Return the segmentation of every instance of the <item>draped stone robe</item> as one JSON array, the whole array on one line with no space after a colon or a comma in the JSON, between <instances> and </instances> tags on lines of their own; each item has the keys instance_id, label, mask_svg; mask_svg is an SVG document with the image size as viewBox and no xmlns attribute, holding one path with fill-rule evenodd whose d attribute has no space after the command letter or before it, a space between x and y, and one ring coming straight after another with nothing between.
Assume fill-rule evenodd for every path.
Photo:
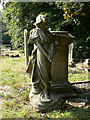
<instances>
[{"instance_id":1,"label":"draped stone robe","mask_svg":"<svg viewBox=\"0 0 90 120\"><path fill-rule=\"evenodd\" d=\"M35 57L34 58L32 61L28 66L27 73L30 74L30 66L31 66L30 64L34 64L33 65L31 76L31 80L33 85L36 86L34 85L38 86L38 87L41 91L45 86L49 87L50 84L49 84L51 80L51 62L48 60L47 55L51 57L53 56L53 45L51 41L50 42L51 38L50 40L51 35L49 31L45 30L44 31L39 28L36 28L30 31L30 37L29 42L35 45L35 47L32 53L34 55L31 55Z\"/></svg>"}]
</instances>

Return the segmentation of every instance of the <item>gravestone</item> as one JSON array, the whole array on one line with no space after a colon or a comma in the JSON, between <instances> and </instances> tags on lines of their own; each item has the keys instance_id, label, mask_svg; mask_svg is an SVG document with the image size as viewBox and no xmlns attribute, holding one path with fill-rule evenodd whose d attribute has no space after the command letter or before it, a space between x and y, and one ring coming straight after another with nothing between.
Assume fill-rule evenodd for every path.
<instances>
[{"instance_id":1,"label":"gravestone","mask_svg":"<svg viewBox=\"0 0 90 120\"><path fill-rule=\"evenodd\" d=\"M69 43L69 47L68 58L68 63L71 64L73 63L73 54L74 44L72 42L70 45Z\"/></svg>"},{"instance_id":2,"label":"gravestone","mask_svg":"<svg viewBox=\"0 0 90 120\"><path fill-rule=\"evenodd\" d=\"M27 33L28 33L27 29L24 29L24 47L25 59L25 66L27 69L29 58L28 52L28 48L27 39L28 41L27 37Z\"/></svg>"},{"instance_id":3,"label":"gravestone","mask_svg":"<svg viewBox=\"0 0 90 120\"><path fill-rule=\"evenodd\" d=\"M1 55L1 43L0 45L0 57Z\"/></svg>"},{"instance_id":4,"label":"gravestone","mask_svg":"<svg viewBox=\"0 0 90 120\"><path fill-rule=\"evenodd\" d=\"M87 58L87 60L86 58L82 64L82 68L86 70L84 71L87 71L87 76L88 74L87 79L90 80L90 58Z\"/></svg>"}]
</instances>

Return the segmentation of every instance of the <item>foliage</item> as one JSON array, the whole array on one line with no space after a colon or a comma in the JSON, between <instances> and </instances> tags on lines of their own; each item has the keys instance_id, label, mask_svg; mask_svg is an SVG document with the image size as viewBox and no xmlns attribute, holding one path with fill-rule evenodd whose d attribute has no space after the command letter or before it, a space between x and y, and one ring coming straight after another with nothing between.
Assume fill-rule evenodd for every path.
<instances>
[{"instance_id":1,"label":"foliage","mask_svg":"<svg viewBox=\"0 0 90 120\"><path fill-rule=\"evenodd\" d=\"M54 20L58 20L60 17L60 15L61 11L56 7L55 3L38 3L28 2L30 3L26 2L25 3L23 2L14 2L16 3L10 2L12 3L7 3L4 8L3 16L3 20L6 24L7 22L7 31L8 29L7 33L11 36L11 41L12 45L16 48L20 47L23 48L23 32L25 28L29 31L33 28L33 24L35 21L36 16L41 13L42 10L42 14L43 14L47 13L50 17L50 20L51 24L49 24L49 27L53 26L52 29L55 29L60 22L59 22Z\"/></svg>"},{"instance_id":2,"label":"foliage","mask_svg":"<svg viewBox=\"0 0 90 120\"><path fill-rule=\"evenodd\" d=\"M89 48L90 39L87 38L90 37L90 21L89 23L90 15L90 2L88 3L84 3L84 6L83 7L81 16L78 17L78 23L76 27L75 26L74 34L76 38L74 42L75 46L76 58L82 58L80 57L85 58L89 58L90 56L89 52L90 46Z\"/></svg>"},{"instance_id":3,"label":"foliage","mask_svg":"<svg viewBox=\"0 0 90 120\"><path fill-rule=\"evenodd\" d=\"M47 14L47 15L49 19L49 23L48 28L50 28L52 30L64 30L68 31L75 36L74 45L75 43L75 58L79 58L81 57L86 58L88 50L87 49L87 42L88 44L87 38L89 35L90 34L89 29L89 24L90 14L89 16L90 10L89 11L90 5L90 1L89 3L73 2L10 2L6 4L3 4L4 7L3 12L3 20L7 25L7 30L9 30L5 33L8 33L11 37L11 42L14 48L22 48L24 47L23 32L25 28L29 31L34 27L33 24L35 21L36 16L39 14Z\"/></svg>"},{"instance_id":4,"label":"foliage","mask_svg":"<svg viewBox=\"0 0 90 120\"><path fill-rule=\"evenodd\" d=\"M10 36L7 34L2 33L2 38L3 44L10 44Z\"/></svg>"},{"instance_id":5,"label":"foliage","mask_svg":"<svg viewBox=\"0 0 90 120\"><path fill-rule=\"evenodd\" d=\"M5 33L7 32L6 28L6 24L2 22L2 40L3 44L10 44L10 40L11 40L10 36L7 34Z\"/></svg>"},{"instance_id":6,"label":"foliage","mask_svg":"<svg viewBox=\"0 0 90 120\"><path fill-rule=\"evenodd\" d=\"M11 55L15 55L19 53L19 54L21 58L14 58L14 59L10 57L11 58L6 57L2 57L1 61L0 61L2 64L0 71L1 70L0 72L3 74L0 76L0 78L1 82L0 80L1 85L5 85L7 82L7 85L11 85L19 83L24 83L29 81L29 79L25 72L25 65L24 60L25 62L24 56L25 55L23 55L17 51L8 51L4 53L1 54L8 54L10 56Z\"/></svg>"},{"instance_id":7,"label":"foliage","mask_svg":"<svg viewBox=\"0 0 90 120\"><path fill-rule=\"evenodd\" d=\"M75 48L74 51L75 51L74 55L75 53L75 59L80 58L86 58L90 57L89 54L88 49L90 49L88 45L89 45L89 39L87 39L90 35L90 21L89 23L90 15L90 10L89 12L90 6L90 1L89 3L85 3L75 2L77 3L71 2L63 2L62 5L63 3L62 9L63 7L64 15L63 13L64 19L64 20L61 25L62 25L62 27L63 29L68 31L75 36L74 44Z\"/></svg>"}]
</instances>

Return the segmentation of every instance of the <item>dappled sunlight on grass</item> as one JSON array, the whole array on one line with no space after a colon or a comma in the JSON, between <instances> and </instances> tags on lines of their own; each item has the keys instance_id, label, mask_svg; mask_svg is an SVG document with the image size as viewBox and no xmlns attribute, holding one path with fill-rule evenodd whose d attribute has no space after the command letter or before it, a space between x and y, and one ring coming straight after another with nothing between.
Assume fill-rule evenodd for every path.
<instances>
[{"instance_id":1,"label":"dappled sunlight on grass","mask_svg":"<svg viewBox=\"0 0 90 120\"><path fill-rule=\"evenodd\" d=\"M53 118L71 118L73 120L73 118L80 119L78 118L82 119L87 118L88 120L88 109L84 108L79 108L71 106L67 104L65 109L63 110L59 110L47 111L47 113L39 113L34 110L30 104L29 95L31 88L30 79L26 74L25 63L25 59L23 54L19 53L19 50L17 53L20 54L20 57L18 58L2 57L1 62L1 71L0 69L1 74L0 79L1 79L1 83L2 87L1 86L2 93L0 93L0 97L2 97L2 118L46 118L44 119ZM87 73L76 71L69 71L68 77L69 75L69 81L83 81L87 79ZM5 86L10 87L11 91L9 92L11 93L5 94ZM12 54L11 51L9 51L9 54ZM14 50L14 52L13 54L16 54Z\"/></svg>"},{"instance_id":2,"label":"dappled sunlight on grass","mask_svg":"<svg viewBox=\"0 0 90 120\"><path fill-rule=\"evenodd\" d=\"M2 72L1 79L1 84L4 84L2 85L6 84L10 85L13 84L18 83L22 82L20 83L25 82L30 82L30 80L26 74L25 69L25 67L24 58L3 58L5 59L1 59L1 67L2 71L0 72Z\"/></svg>"},{"instance_id":3,"label":"dappled sunlight on grass","mask_svg":"<svg viewBox=\"0 0 90 120\"><path fill-rule=\"evenodd\" d=\"M68 78L69 82L79 81L83 81L87 80L87 75L83 74L85 73L81 73L79 74L72 74L74 75L70 74L69 73Z\"/></svg>"},{"instance_id":4,"label":"dappled sunlight on grass","mask_svg":"<svg viewBox=\"0 0 90 120\"><path fill-rule=\"evenodd\" d=\"M76 67L74 68L70 68L69 66L68 71L68 81L71 82L79 81L83 81L87 80L88 75L87 71L77 69Z\"/></svg>"}]
</instances>

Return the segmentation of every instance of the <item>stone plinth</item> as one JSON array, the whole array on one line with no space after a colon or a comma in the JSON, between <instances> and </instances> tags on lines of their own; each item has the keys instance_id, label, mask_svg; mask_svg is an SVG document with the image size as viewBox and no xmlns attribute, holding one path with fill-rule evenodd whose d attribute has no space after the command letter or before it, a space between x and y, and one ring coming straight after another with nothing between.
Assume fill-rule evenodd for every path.
<instances>
[{"instance_id":1,"label":"stone plinth","mask_svg":"<svg viewBox=\"0 0 90 120\"><path fill-rule=\"evenodd\" d=\"M62 34L62 32L59 33L59 30L57 35L57 32L53 32L55 33L52 32L53 35L53 39L58 42L57 47L53 48L55 49L55 53L54 54L52 63L51 68L52 79L51 82L51 88L55 93L59 94L63 94L63 96L70 96L74 95L73 88L69 82L68 81L68 45L72 43L73 42L73 38L75 38L66 32L65 34Z\"/></svg>"}]
</instances>

